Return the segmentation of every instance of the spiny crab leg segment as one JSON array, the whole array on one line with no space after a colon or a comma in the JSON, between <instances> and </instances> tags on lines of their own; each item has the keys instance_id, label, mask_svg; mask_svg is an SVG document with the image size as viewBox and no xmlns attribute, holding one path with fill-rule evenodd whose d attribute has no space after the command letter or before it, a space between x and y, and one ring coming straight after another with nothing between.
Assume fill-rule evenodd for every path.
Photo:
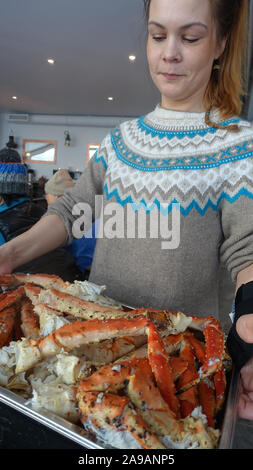
<instances>
[{"instance_id":1,"label":"spiny crab leg segment","mask_svg":"<svg viewBox=\"0 0 253 470\"><path fill-rule=\"evenodd\" d=\"M176 391L173 379L172 370L170 366L164 345L161 337L159 334L157 329L154 324L150 323L147 329L148 331L148 357L151 368L154 375L162 396L171 409L179 419L180 413L180 407L178 399L176 396Z\"/></svg>"},{"instance_id":2,"label":"spiny crab leg segment","mask_svg":"<svg viewBox=\"0 0 253 470\"><path fill-rule=\"evenodd\" d=\"M180 357L188 362L188 367L179 378L177 384L178 390L183 389L185 384L191 383L193 386L181 394L179 395L181 412L182 417L184 418L190 414L198 405L197 393L195 383L199 378L195 366L195 359L192 347L188 337L184 336L181 344L180 353Z\"/></svg>"},{"instance_id":3,"label":"spiny crab leg segment","mask_svg":"<svg viewBox=\"0 0 253 470\"><path fill-rule=\"evenodd\" d=\"M24 297L21 301L21 307L20 311L21 315L21 328L23 335L27 338L32 338L36 339L39 338L40 334L40 326L39 317L34 310L32 302L26 297Z\"/></svg>"},{"instance_id":4,"label":"spiny crab leg segment","mask_svg":"<svg viewBox=\"0 0 253 470\"><path fill-rule=\"evenodd\" d=\"M224 356L225 347L225 343L224 336L221 330L219 322L213 319L210 323L207 324L204 330L204 334L206 346L206 353L205 362L199 371L200 378L208 376L216 372L221 368L222 364L222 360Z\"/></svg>"},{"instance_id":5,"label":"spiny crab leg segment","mask_svg":"<svg viewBox=\"0 0 253 470\"><path fill-rule=\"evenodd\" d=\"M129 361L117 362L117 364L108 364L101 367L90 376L80 380L79 387L84 392L90 391L105 392L109 391L114 393L123 388L129 381L129 377L134 364L131 360Z\"/></svg>"},{"instance_id":6,"label":"spiny crab leg segment","mask_svg":"<svg viewBox=\"0 0 253 470\"><path fill-rule=\"evenodd\" d=\"M0 296L0 311L20 301L22 297L23 297L25 292L23 287L18 288L18 289L4 293Z\"/></svg>"},{"instance_id":7,"label":"spiny crab leg segment","mask_svg":"<svg viewBox=\"0 0 253 470\"><path fill-rule=\"evenodd\" d=\"M1 348L6 345L8 345L11 340L12 336L13 329L15 324L16 312L15 308L13 306L3 309L0 313L0 348Z\"/></svg>"},{"instance_id":8,"label":"spiny crab leg segment","mask_svg":"<svg viewBox=\"0 0 253 470\"><path fill-rule=\"evenodd\" d=\"M80 418L85 428L87 426L87 422L91 421L93 429L98 429L103 433L106 429L115 428L118 435L122 431L128 432L137 443L144 449L165 449L165 447L152 432L142 417L131 408L131 404L129 398L124 396L120 396L110 393L103 394L101 398L100 393L95 391L89 392L84 392L80 387L77 394ZM91 413L90 410L95 410L95 412Z\"/></svg>"},{"instance_id":9,"label":"spiny crab leg segment","mask_svg":"<svg viewBox=\"0 0 253 470\"><path fill-rule=\"evenodd\" d=\"M201 364L204 364L205 360L205 354L206 356L205 348L204 344L199 341L194 335L194 334L190 332L186 332L188 333L185 333L185 337L187 338L191 345L194 351L194 353L196 357Z\"/></svg>"},{"instance_id":10,"label":"spiny crab leg segment","mask_svg":"<svg viewBox=\"0 0 253 470\"><path fill-rule=\"evenodd\" d=\"M226 386L226 376L223 366L214 376L214 381L216 396L216 412L218 412L221 408L223 404L225 398Z\"/></svg>"},{"instance_id":11,"label":"spiny crab leg segment","mask_svg":"<svg viewBox=\"0 0 253 470\"><path fill-rule=\"evenodd\" d=\"M206 415L208 423L209 426L214 428L215 424L214 415L215 417L215 397L213 385L211 381L209 382L201 381L198 385L198 391L199 401L202 408L204 414Z\"/></svg>"}]
</instances>

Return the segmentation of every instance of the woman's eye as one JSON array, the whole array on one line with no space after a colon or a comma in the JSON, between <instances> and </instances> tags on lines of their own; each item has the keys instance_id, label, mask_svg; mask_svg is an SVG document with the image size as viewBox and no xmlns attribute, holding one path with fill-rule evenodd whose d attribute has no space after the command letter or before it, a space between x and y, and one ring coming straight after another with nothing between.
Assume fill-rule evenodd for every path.
<instances>
[{"instance_id":1,"label":"woman's eye","mask_svg":"<svg viewBox=\"0 0 253 470\"><path fill-rule=\"evenodd\" d=\"M153 36L153 40L157 41L158 42L162 41L164 38L164 36Z\"/></svg>"},{"instance_id":2,"label":"woman's eye","mask_svg":"<svg viewBox=\"0 0 253 470\"><path fill-rule=\"evenodd\" d=\"M196 42L200 39L198 38L190 38L184 37L183 40L187 42L192 43Z\"/></svg>"}]
</instances>

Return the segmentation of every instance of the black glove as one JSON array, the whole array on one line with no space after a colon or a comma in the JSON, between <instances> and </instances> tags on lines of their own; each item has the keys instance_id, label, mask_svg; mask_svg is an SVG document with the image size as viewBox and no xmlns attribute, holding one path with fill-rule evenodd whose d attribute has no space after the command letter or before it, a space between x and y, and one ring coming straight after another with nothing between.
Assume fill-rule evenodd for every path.
<instances>
[{"instance_id":1,"label":"black glove","mask_svg":"<svg viewBox=\"0 0 253 470\"><path fill-rule=\"evenodd\" d=\"M236 323L240 316L253 313L253 281L243 284L238 290L235 299L235 313L233 325L230 330L228 335L227 342L227 347L230 355L232 359L236 366L240 369L253 355L253 343L247 343L241 339L236 330Z\"/></svg>"}]
</instances>

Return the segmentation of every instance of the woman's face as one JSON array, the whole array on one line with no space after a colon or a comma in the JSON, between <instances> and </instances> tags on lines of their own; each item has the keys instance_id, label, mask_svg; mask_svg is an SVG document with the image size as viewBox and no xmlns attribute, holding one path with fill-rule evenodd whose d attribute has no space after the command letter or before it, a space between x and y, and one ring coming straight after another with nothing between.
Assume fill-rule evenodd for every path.
<instances>
[{"instance_id":1,"label":"woman's face","mask_svg":"<svg viewBox=\"0 0 253 470\"><path fill-rule=\"evenodd\" d=\"M147 54L151 76L162 96L161 104L164 108L196 112L204 111L202 103L204 94L209 81L214 60L222 54L225 46L225 39L221 44L217 44L215 25L211 13L209 0L151 0L148 24L148 31Z\"/></svg>"}]
</instances>

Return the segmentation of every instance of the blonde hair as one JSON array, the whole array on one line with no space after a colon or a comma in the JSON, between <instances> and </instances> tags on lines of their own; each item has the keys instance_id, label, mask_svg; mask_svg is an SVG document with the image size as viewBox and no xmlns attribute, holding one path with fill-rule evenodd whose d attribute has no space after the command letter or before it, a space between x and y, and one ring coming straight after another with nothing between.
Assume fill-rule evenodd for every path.
<instances>
[{"instance_id":1,"label":"blonde hair","mask_svg":"<svg viewBox=\"0 0 253 470\"><path fill-rule=\"evenodd\" d=\"M242 110L242 99L246 94L247 64L248 24L248 0L210 0L212 13L216 24L218 42L226 37L226 45L224 51L218 61L218 70L214 67L204 97L204 105L206 109L213 108L218 108L220 112L221 117L226 118L236 115L240 115Z\"/></svg>"},{"instance_id":2,"label":"blonde hair","mask_svg":"<svg viewBox=\"0 0 253 470\"><path fill-rule=\"evenodd\" d=\"M207 88L205 92L203 104L207 111L213 108L218 108L222 118L225 119L235 115L240 115L242 111L242 100L246 93L247 65L248 27L248 0L209 0L210 2L212 15L216 25L217 36L218 44L226 37L226 45L223 53L214 66ZM146 19L148 20L150 5L152 0L143 0Z\"/></svg>"}]
</instances>

